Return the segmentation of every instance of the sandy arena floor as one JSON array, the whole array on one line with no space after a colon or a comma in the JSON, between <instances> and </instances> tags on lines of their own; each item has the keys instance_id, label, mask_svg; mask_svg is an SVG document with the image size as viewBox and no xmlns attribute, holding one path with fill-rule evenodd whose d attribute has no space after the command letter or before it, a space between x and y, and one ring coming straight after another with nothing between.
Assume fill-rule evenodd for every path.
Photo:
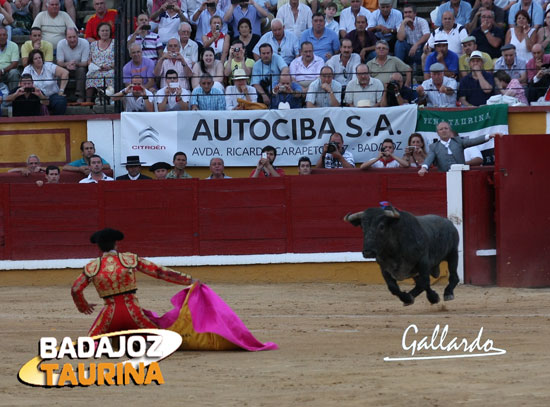
<instances>
[{"instance_id":1,"label":"sandy arena floor","mask_svg":"<svg viewBox=\"0 0 550 407\"><path fill-rule=\"evenodd\" d=\"M442 305L430 306L423 294L412 307L405 307L381 285L315 284L258 284L254 285L214 284L210 285L239 315L259 340L277 342L281 350L264 352L178 352L160 363L166 384L143 386L112 386L48 389L25 386L16 379L19 368L36 354L40 336L84 336L95 317L77 313L67 286L0 287L1 343L0 406L84 405L181 406L427 406L549 406L550 395L550 289L517 289L459 286L455 292L456 300ZM455 336L473 341L483 326L482 344L487 338L508 352L502 356L455 359L384 362L383 357L411 356L401 346L403 333L410 324L418 325L419 334L410 336L411 340L431 335L436 324L449 325L448 340ZM161 312L170 309L169 298L179 288L165 283L141 280L139 295L142 306ZM89 301L98 298L92 287L85 292ZM441 351L422 351L423 356L447 354ZM435 290L442 294L443 286L438 285Z\"/></svg>"}]
</instances>

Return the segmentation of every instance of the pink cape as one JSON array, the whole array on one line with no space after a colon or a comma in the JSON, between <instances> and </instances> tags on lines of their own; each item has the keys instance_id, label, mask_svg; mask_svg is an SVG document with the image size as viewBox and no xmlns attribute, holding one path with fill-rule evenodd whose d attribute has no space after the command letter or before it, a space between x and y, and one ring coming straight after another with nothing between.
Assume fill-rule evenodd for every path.
<instances>
[{"instance_id":1,"label":"pink cape","mask_svg":"<svg viewBox=\"0 0 550 407\"><path fill-rule=\"evenodd\" d=\"M275 350L279 348L275 343L267 342L264 344L258 341L250 332L234 311L211 289L206 285L201 283L192 292L188 301L188 305L191 315L194 330L199 333L213 333L219 335L238 346L248 351ZM148 310L144 310L145 314L162 329L170 327L178 319L180 312L190 288L188 287L179 292L171 298L171 302L175 307L163 315L159 317L156 313Z\"/></svg>"}]
</instances>

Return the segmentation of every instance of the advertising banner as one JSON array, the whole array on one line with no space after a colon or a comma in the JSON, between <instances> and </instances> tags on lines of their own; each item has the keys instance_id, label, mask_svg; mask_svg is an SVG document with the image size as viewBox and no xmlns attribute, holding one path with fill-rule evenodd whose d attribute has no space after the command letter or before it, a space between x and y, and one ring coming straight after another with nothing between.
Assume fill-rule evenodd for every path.
<instances>
[{"instance_id":1,"label":"advertising banner","mask_svg":"<svg viewBox=\"0 0 550 407\"><path fill-rule=\"evenodd\" d=\"M417 105L407 105L390 108L328 108L281 110L231 111L196 111L156 113L121 113L121 126L120 156L138 155L149 165L158 161L172 162L172 156L177 150L187 153L189 166L208 166L211 158L220 156L227 166L255 166L261 155L261 149L268 144L275 147L278 153L276 161L277 166L295 166L301 156L308 156L314 164L321 154L324 143L328 142L330 135L335 132L342 133L345 147L353 154L355 162L362 162L376 156L380 145L385 138L391 138L396 144L396 154L402 155L404 146L410 134L415 131L417 118Z\"/></svg>"}]
</instances>

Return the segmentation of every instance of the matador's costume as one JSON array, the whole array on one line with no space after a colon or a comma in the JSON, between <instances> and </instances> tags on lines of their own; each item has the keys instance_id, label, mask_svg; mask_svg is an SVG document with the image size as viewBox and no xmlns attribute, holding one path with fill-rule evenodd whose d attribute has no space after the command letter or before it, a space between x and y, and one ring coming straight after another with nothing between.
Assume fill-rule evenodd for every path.
<instances>
[{"instance_id":1,"label":"matador's costume","mask_svg":"<svg viewBox=\"0 0 550 407\"><path fill-rule=\"evenodd\" d=\"M136 294L137 289L136 278L136 271L142 272L153 277L177 284L188 285L192 283L191 277L165 267L159 266L132 253L119 253L115 251L103 253L103 256L92 261L86 265L83 272L74 283L72 289L73 299L79 311L84 312L90 307L82 292L92 281L99 295L103 298L105 305L89 331L89 337L109 332L132 329L149 328L158 328L157 324L145 315L139 304Z\"/></svg>"},{"instance_id":2,"label":"matador's costume","mask_svg":"<svg viewBox=\"0 0 550 407\"><path fill-rule=\"evenodd\" d=\"M277 349L277 345L271 342L261 343L253 336L239 318L223 300L206 285L193 281L191 277L165 267L159 266L132 253L117 253L115 242L124 239L122 232L107 228L92 234L90 241L97 244L104 254L87 264L83 272L72 285L72 297L79 311L88 314L93 313L93 307L84 299L83 290L92 282L105 303L89 332L89 337L106 333L134 329L154 328L167 329L180 333L182 339L181 350L218 350L243 349L254 351L261 350ZM136 271L173 283L192 286L185 288L171 298L174 308L161 316L140 307L137 297Z\"/></svg>"}]
</instances>

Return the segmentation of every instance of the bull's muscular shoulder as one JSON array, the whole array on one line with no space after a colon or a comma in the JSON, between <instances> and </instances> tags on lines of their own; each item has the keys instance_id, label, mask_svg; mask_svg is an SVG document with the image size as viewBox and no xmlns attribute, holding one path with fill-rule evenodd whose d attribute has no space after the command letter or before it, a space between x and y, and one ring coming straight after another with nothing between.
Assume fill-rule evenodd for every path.
<instances>
[{"instance_id":1,"label":"bull's muscular shoulder","mask_svg":"<svg viewBox=\"0 0 550 407\"><path fill-rule=\"evenodd\" d=\"M98 257L87 264L84 268L84 274L89 278L93 277L98 273L100 268L101 258Z\"/></svg>"},{"instance_id":2,"label":"bull's muscular shoulder","mask_svg":"<svg viewBox=\"0 0 550 407\"><path fill-rule=\"evenodd\" d=\"M121 262L122 265L127 268L134 268L137 266L138 262L138 258L137 254L127 252L125 253L119 253L119 258Z\"/></svg>"}]
</instances>

